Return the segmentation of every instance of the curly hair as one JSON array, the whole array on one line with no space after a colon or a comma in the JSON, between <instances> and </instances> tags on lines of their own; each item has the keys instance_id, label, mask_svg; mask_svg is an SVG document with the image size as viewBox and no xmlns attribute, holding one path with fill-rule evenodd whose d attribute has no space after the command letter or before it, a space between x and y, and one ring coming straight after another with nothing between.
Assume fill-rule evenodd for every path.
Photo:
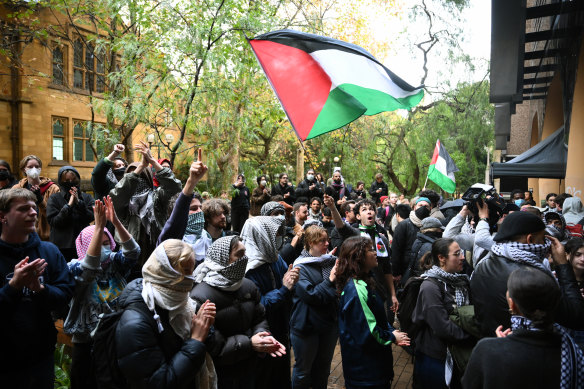
<instances>
[{"instance_id":1,"label":"curly hair","mask_svg":"<svg viewBox=\"0 0 584 389\"><path fill-rule=\"evenodd\" d=\"M202 209L205 219L205 227L208 221L215 216L224 213L227 218L230 212L230 206L228 202L221 199L217 199L213 198L205 201L202 205Z\"/></svg>"},{"instance_id":2,"label":"curly hair","mask_svg":"<svg viewBox=\"0 0 584 389\"><path fill-rule=\"evenodd\" d=\"M350 278L353 278L365 281L369 287L375 287L374 280L365 270L364 261L365 263L367 248L371 249L373 243L369 237L353 236L344 241L340 248L338 259L336 278L336 284L338 293L341 293Z\"/></svg>"}]
</instances>

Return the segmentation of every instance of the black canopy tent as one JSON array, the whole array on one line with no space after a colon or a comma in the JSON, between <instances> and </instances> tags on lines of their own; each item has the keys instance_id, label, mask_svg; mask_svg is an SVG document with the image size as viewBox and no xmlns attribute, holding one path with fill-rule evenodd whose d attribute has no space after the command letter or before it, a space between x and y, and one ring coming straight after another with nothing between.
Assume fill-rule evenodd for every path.
<instances>
[{"instance_id":1,"label":"black canopy tent","mask_svg":"<svg viewBox=\"0 0 584 389\"><path fill-rule=\"evenodd\" d=\"M565 178L568 146L565 143L565 134L564 125L544 140L518 156L507 162L503 163L491 163L491 178L512 177L546 178L561 179Z\"/></svg>"}]
</instances>

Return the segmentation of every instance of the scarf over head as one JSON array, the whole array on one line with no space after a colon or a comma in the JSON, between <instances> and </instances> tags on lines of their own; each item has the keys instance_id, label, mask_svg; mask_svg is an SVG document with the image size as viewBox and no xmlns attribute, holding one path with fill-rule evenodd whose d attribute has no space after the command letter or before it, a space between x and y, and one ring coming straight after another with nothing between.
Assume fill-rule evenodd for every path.
<instances>
[{"instance_id":1,"label":"scarf over head","mask_svg":"<svg viewBox=\"0 0 584 389\"><path fill-rule=\"evenodd\" d=\"M138 176L139 177L139 181L130 199L128 207L130 214L140 217L142 224L147 234L150 234L151 225L156 222L154 215L153 189L153 182L152 171L148 168L144 168ZM140 162L134 162L127 167L126 171L132 167L138 168L140 166Z\"/></svg>"},{"instance_id":2,"label":"scarf over head","mask_svg":"<svg viewBox=\"0 0 584 389\"><path fill-rule=\"evenodd\" d=\"M560 389L572 389L584 387L584 354L565 328L556 323L553 326L553 331L561 335L561 362L560 385ZM529 331L543 331L534 326L532 321L527 318L522 316L515 315L511 317L511 330L514 331L521 329Z\"/></svg>"},{"instance_id":3,"label":"scarf over head","mask_svg":"<svg viewBox=\"0 0 584 389\"><path fill-rule=\"evenodd\" d=\"M231 291L238 290L241 286L245 275L248 259L246 255L229 265L231 241L238 238L231 235L217 239L209 248L204 262L195 269L194 276L196 283L204 282L211 286L224 290Z\"/></svg>"},{"instance_id":4,"label":"scarf over head","mask_svg":"<svg viewBox=\"0 0 584 389\"><path fill-rule=\"evenodd\" d=\"M91 241L95 232L95 225L90 225L82 230L76 239L76 249L79 261L85 257ZM115 242L111 234L108 229L104 229L103 231L108 237L110 244L110 249L113 251L115 247Z\"/></svg>"},{"instance_id":5,"label":"scarf over head","mask_svg":"<svg viewBox=\"0 0 584 389\"><path fill-rule=\"evenodd\" d=\"M284 225L285 219L281 217L257 216L246 221L240 235L246 249L246 253L249 258L246 271L257 268L265 263L275 263L278 259L279 240L281 240L283 233L282 229Z\"/></svg>"},{"instance_id":6,"label":"scarf over head","mask_svg":"<svg viewBox=\"0 0 584 389\"><path fill-rule=\"evenodd\" d=\"M184 340L190 339L191 329L191 322L196 306L193 300L189 299L189 294L193 286L194 279L192 275L184 275L172 267L164 247L165 241L159 245L148 259L142 268L143 282L142 296L147 306L154 314L154 319L158 322L159 332L163 330L159 316L156 312L156 306L169 311L169 322L174 332Z\"/></svg>"},{"instance_id":7,"label":"scarf over head","mask_svg":"<svg viewBox=\"0 0 584 389\"><path fill-rule=\"evenodd\" d=\"M276 210L280 210L284 212L285 212L285 209L283 205L278 202L273 201L269 201L262 206L260 212L261 216L270 216L271 213Z\"/></svg>"}]
</instances>

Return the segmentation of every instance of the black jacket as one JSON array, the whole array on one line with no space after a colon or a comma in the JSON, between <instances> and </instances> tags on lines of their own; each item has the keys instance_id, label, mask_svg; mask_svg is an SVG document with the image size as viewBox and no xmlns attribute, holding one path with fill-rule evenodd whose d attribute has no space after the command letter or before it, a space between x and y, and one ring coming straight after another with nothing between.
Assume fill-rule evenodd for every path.
<instances>
[{"instance_id":1,"label":"black jacket","mask_svg":"<svg viewBox=\"0 0 584 389\"><path fill-rule=\"evenodd\" d=\"M291 313L290 327L292 332L302 335L308 335L332 331L336 329L337 325L338 307L338 298L335 284L328 279L323 279L321 270L321 266L315 263L299 265L300 270L299 279L294 289L292 315Z\"/></svg>"},{"instance_id":2,"label":"black jacket","mask_svg":"<svg viewBox=\"0 0 584 389\"><path fill-rule=\"evenodd\" d=\"M205 344L190 338L185 341L174 332L169 322L168 311L157 306L156 311L159 315L164 330L160 333L153 318L154 313L148 309L142 298L142 279L136 279L127 285L120 297L119 306L125 310L121 317L116 330L116 349L119 367L130 388L195 388L195 378L205 359L206 351ZM131 304L139 309L126 309Z\"/></svg>"},{"instance_id":3,"label":"black jacket","mask_svg":"<svg viewBox=\"0 0 584 389\"><path fill-rule=\"evenodd\" d=\"M560 384L561 360L561 337L556 333L545 331L516 330L510 335L504 338L486 338L479 341L472 353L462 380L463 389L513 389L522 388L539 389L558 388Z\"/></svg>"},{"instance_id":4,"label":"black jacket","mask_svg":"<svg viewBox=\"0 0 584 389\"><path fill-rule=\"evenodd\" d=\"M94 219L93 209L94 199L86 193L81 192L79 200L73 206L69 206L65 197L65 193L62 191L50 197L47 206L47 218L51 227L50 234L50 241L60 248L76 248L75 241L81 231L91 223Z\"/></svg>"},{"instance_id":5,"label":"black jacket","mask_svg":"<svg viewBox=\"0 0 584 389\"><path fill-rule=\"evenodd\" d=\"M323 198L323 194L324 192L317 180L309 181L306 179L300 182L300 183L296 189L295 194L296 198L304 197L306 200L306 202L310 202L313 197L317 197L321 199ZM314 184L315 185L314 189L310 190L309 186Z\"/></svg>"},{"instance_id":6,"label":"black jacket","mask_svg":"<svg viewBox=\"0 0 584 389\"><path fill-rule=\"evenodd\" d=\"M395 229L393 236L392 244L391 248L392 252L392 267L394 276L403 275L408 266L408 261L410 257L413 244L415 242L419 228L415 226L409 218L399 223Z\"/></svg>"},{"instance_id":7,"label":"black jacket","mask_svg":"<svg viewBox=\"0 0 584 389\"><path fill-rule=\"evenodd\" d=\"M481 330L484 336L494 336L496 328L501 325L505 328L510 328L510 315L506 298L508 276L515 270L527 266L510 260L504 257L497 256L491 253L489 257L485 258L477 265L471 278L471 289L477 318L481 326ZM560 285L561 297L556 314L556 322L572 329L581 329L584 325L584 299L580 294L573 270L570 264L556 266L556 276Z\"/></svg>"},{"instance_id":8,"label":"black jacket","mask_svg":"<svg viewBox=\"0 0 584 389\"><path fill-rule=\"evenodd\" d=\"M66 307L73 294L74 282L63 256L53 243L41 241L37 233L31 233L26 243L13 245L0 240L0 316L0 339L3 352L0 353L0 373L4 374L20 370L25 366L31 366L53 353L57 336L51 311L60 311ZM34 293L26 288L20 292L9 285L7 276L11 278L16 264L28 256L31 262L41 257L48 265L41 277L46 289L38 293Z\"/></svg>"},{"instance_id":9,"label":"black jacket","mask_svg":"<svg viewBox=\"0 0 584 389\"><path fill-rule=\"evenodd\" d=\"M280 195L284 197L283 201L292 206L295 202L296 197L294 188L290 185L287 185L283 187L278 183L274 184L271 189L271 195L273 196ZM287 192L291 195L290 196L286 198L284 196Z\"/></svg>"},{"instance_id":10,"label":"black jacket","mask_svg":"<svg viewBox=\"0 0 584 389\"><path fill-rule=\"evenodd\" d=\"M380 197L383 196L388 196L388 188L387 184L383 181L379 183L375 180L374 180L370 188L369 192L373 201L377 203L380 201ZM381 188L381 192L377 193L376 191Z\"/></svg>"},{"instance_id":11,"label":"black jacket","mask_svg":"<svg viewBox=\"0 0 584 389\"><path fill-rule=\"evenodd\" d=\"M419 351L430 357L444 361L446 357L447 344L458 343L471 338L464 330L449 319L449 314L451 314L455 305L453 296L455 292L453 288L446 286L447 290L445 290L445 284L439 280L431 279L427 279L422 282L419 292L415 309L412 315L413 323L423 323L422 328L417 334L415 339L416 343L416 351Z\"/></svg>"},{"instance_id":12,"label":"black jacket","mask_svg":"<svg viewBox=\"0 0 584 389\"><path fill-rule=\"evenodd\" d=\"M265 315L264 307L260 302L260 294L255 284L244 277L242 284L238 290L230 292L213 287L204 282L196 285L189 295L200 305L208 299L216 305L216 316L214 326L214 331L209 340L209 353L213 358L216 368L223 374L244 378L251 370L257 354L252 348L251 337L256 333L269 330Z\"/></svg>"},{"instance_id":13,"label":"black jacket","mask_svg":"<svg viewBox=\"0 0 584 389\"><path fill-rule=\"evenodd\" d=\"M102 199L103 197L108 195L111 190L116 187L116 182L111 181L107 176L108 171L112 168L113 164L103 159L97 163L92 172L91 182L94 189L95 199Z\"/></svg>"},{"instance_id":14,"label":"black jacket","mask_svg":"<svg viewBox=\"0 0 584 389\"><path fill-rule=\"evenodd\" d=\"M250 210L250 190L244 184L241 188L234 185L232 185L234 193L231 202L231 206L232 210L235 209L241 209Z\"/></svg>"}]
</instances>

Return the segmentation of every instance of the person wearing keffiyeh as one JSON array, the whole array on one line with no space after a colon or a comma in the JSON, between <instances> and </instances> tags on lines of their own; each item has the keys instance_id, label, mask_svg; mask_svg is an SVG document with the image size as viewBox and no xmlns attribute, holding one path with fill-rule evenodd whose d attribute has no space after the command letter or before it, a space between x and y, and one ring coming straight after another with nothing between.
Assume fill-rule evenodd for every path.
<instances>
[{"instance_id":1,"label":"person wearing keffiyeh","mask_svg":"<svg viewBox=\"0 0 584 389\"><path fill-rule=\"evenodd\" d=\"M217 239L209 248L205 260L194 272L195 284L190 296L199 303L209 300L216 303L217 315L209 341L209 352L213 359L216 369L219 388L255 388L254 370L259 357L266 357L264 353L269 353L276 357L283 355L283 346L270 335L268 325L265 319L265 311L260 302L260 294L254 283L244 277L248 259L245 253L245 247L237 236L230 236Z\"/></svg>"},{"instance_id":2,"label":"person wearing keffiyeh","mask_svg":"<svg viewBox=\"0 0 584 389\"><path fill-rule=\"evenodd\" d=\"M564 327L554 322L554 314L561 299L561 293L557 283L552 276L533 267L523 267L516 270L509 276L507 296L508 307L512 314L510 328L504 331L501 326L497 330L497 338L486 338L480 341L472 352L463 380L463 387L471 389L487 388L508 389L521 387L537 389L552 388L569 389L584 388L584 356L582 350L577 346Z\"/></svg>"},{"instance_id":3,"label":"person wearing keffiyeh","mask_svg":"<svg viewBox=\"0 0 584 389\"><path fill-rule=\"evenodd\" d=\"M505 218L494 238L495 243L491 249L491 253L477 265L471 278L471 287L476 315L480 324L483 336L494 336L497 326L502 325L506 328L510 326L510 316L505 301L505 293L507 289L507 280L513 271L520 268L530 267L551 275L548 257L551 253L555 274L563 296L558 307L556 320L561 324L572 329L581 329L584 322L584 300L580 294L573 270L567 260L563 247L559 241L552 237L546 237L545 224L540 218L533 214L526 212L514 212Z\"/></svg>"},{"instance_id":4,"label":"person wearing keffiyeh","mask_svg":"<svg viewBox=\"0 0 584 389\"><path fill-rule=\"evenodd\" d=\"M137 279L129 283L120 297L120 305L123 310L116 328L115 337L116 355L120 372L126 381L128 387L185 388L198 388L205 375L209 378L215 376L211 359L206 357L208 335L215 318L215 304L208 301L198 305L188 297L194 282L193 272L195 265L194 255L191 246L177 239L169 239L160 244L150 256L142 268L143 279Z\"/></svg>"},{"instance_id":5,"label":"person wearing keffiyeh","mask_svg":"<svg viewBox=\"0 0 584 389\"><path fill-rule=\"evenodd\" d=\"M454 240L441 238L432 243L432 251L424 255L421 260L423 269L427 269L422 276L425 280L421 284L416 305L412 317L412 322L421 328L415 336L415 358L413 378L413 388L460 388L460 378L461 374L453 364L452 358L447 347L452 344L459 344L468 340L472 337L448 318L455 308L471 304L469 279L466 274L459 274L463 269L464 255L458 244Z\"/></svg>"},{"instance_id":6,"label":"person wearing keffiyeh","mask_svg":"<svg viewBox=\"0 0 584 389\"><path fill-rule=\"evenodd\" d=\"M313 225L306 228L304 235L304 249L300 257L294 262L293 266L300 268L299 279L294 291L290 335L295 358L292 382L292 388L301 388L326 389L334 350L338 337L337 313L338 307L338 298L335 285L336 275L336 257L328 253L328 236L326 230L321 226Z\"/></svg>"},{"instance_id":7,"label":"person wearing keffiyeh","mask_svg":"<svg viewBox=\"0 0 584 389\"><path fill-rule=\"evenodd\" d=\"M292 290L298 280L299 269L294 269L286 264L277 251L283 244L284 224L284 215L275 217L269 216L259 216L247 220L240 235L243 241L248 258L246 277L255 283L261 294L261 302L266 310L266 317L273 336L288 349L289 345L289 329L290 311L292 303ZM282 358L262 359L256 380L256 388L280 388L285 389L290 387L290 362L289 353Z\"/></svg>"},{"instance_id":8,"label":"person wearing keffiyeh","mask_svg":"<svg viewBox=\"0 0 584 389\"><path fill-rule=\"evenodd\" d=\"M143 155L140 163L136 162L129 165L124 176L110 192L116 212L125 227L139 244L142 250L142 254L139 263L143 264L156 247L157 239L161 232L167 219L168 204L173 196L181 191L182 185L169 168L164 168L153 158L147 145L143 143L135 146L136 150ZM155 169L157 178L160 184L158 188L153 187L153 174L149 164Z\"/></svg>"}]
</instances>

